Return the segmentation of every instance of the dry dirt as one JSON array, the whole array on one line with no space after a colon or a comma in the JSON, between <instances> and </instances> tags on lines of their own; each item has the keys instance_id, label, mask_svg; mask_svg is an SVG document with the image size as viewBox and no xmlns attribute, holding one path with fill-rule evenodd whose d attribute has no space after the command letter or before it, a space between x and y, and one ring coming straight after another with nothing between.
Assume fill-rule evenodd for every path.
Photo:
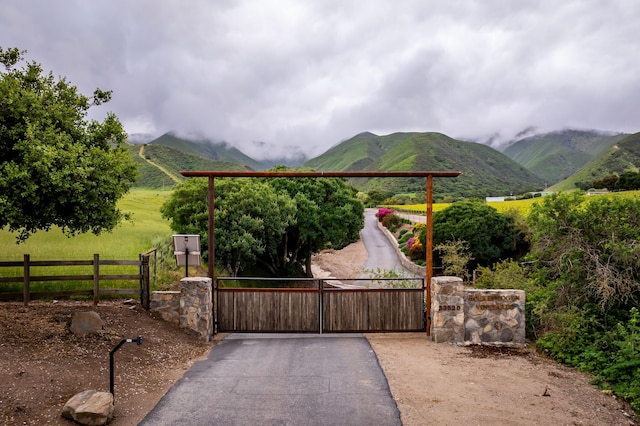
<instances>
[{"instance_id":1,"label":"dry dirt","mask_svg":"<svg viewBox=\"0 0 640 426\"><path fill-rule=\"evenodd\" d=\"M0 425L74 425L60 416L63 405L73 395L86 389L109 390L109 351L124 338L143 336L143 344L125 343L115 355L115 416L111 425L136 425L193 362L206 355L215 343L201 343L180 329L156 319L138 305L129 306L122 301L102 302L96 307L86 302L63 301L57 302L31 302L27 308L20 303L0 303ZM529 349L515 350L433 344L423 333L367 335L385 373L405 425L441 424L510 425L636 425L625 405L613 396L607 395L589 385L589 377L554 363ZM351 277L361 269L366 259L366 251L360 242L338 252L324 252L315 258L316 265L335 277ZM73 312L95 310L106 323L103 331L95 335L77 336L68 331Z\"/></svg>"}]
</instances>

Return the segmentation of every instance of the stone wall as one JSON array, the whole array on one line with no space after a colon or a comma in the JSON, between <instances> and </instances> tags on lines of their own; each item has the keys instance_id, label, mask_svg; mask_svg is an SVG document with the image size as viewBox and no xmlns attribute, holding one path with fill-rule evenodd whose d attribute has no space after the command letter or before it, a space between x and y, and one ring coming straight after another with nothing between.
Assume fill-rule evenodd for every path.
<instances>
[{"instance_id":1,"label":"stone wall","mask_svg":"<svg viewBox=\"0 0 640 426\"><path fill-rule=\"evenodd\" d=\"M397 241L394 235L387 228L382 225L382 223L376 220L378 228L380 229L387 238L393 247L402 265L408 270L417 275L422 276L426 276L426 268L422 266L416 264L406 257L406 256L400 249Z\"/></svg>"},{"instance_id":2,"label":"stone wall","mask_svg":"<svg viewBox=\"0 0 640 426\"><path fill-rule=\"evenodd\" d=\"M525 293L521 290L503 290L471 289L465 288L460 278L454 277L433 277L431 283L431 314L432 318L430 334L434 342L443 342L473 344L487 344L511 346L521 346L525 344L525 313L524 309Z\"/></svg>"},{"instance_id":3,"label":"stone wall","mask_svg":"<svg viewBox=\"0 0 640 426\"><path fill-rule=\"evenodd\" d=\"M157 314L164 320L179 326L180 291L153 291L151 295L150 308L151 311Z\"/></svg>"},{"instance_id":4,"label":"stone wall","mask_svg":"<svg viewBox=\"0 0 640 426\"><path fill-rule=\"evenodd\" d=\"M190 331L195 336L204 341L210 341L213 335L214 327L212 287L212 279L205 277L186 277L180 281L180 291L153 291L150 305L150 310L160 315L164 319Z\"/></svg>"},{"instance_id":5,"label":"stone wall","mask_svg":"<svg viewBox=\"0 0 640 426\"><path fill-rule=\"evenodd\" d=\"M525 343L525 292L521 290L499 290L477 289L465 289L464 313L465 321L465 336L464 341L476 344L487 343L494 343L507 345L512 344L520 345Z\"/></svg>"}]
</instances>

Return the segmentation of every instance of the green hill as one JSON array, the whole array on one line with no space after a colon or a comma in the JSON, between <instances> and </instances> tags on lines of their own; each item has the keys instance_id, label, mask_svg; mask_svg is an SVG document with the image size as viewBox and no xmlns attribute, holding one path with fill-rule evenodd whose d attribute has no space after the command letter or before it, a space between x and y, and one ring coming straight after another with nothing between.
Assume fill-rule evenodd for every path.
<instances>
[{"instance_id":1,"label":"green hill","mask_svg":"<svg viewBox=\"0 0 640 426\"><path fill-rule=\"evenodd\" d=\"M596 131L564 130L529 137L516 141L502 152L550 184L558 182L572 175L585 165L605 152L612 146L627 135L623 134L611 135Z\"/></svg>"},{"instance_id":2,"label":"green hill","mask_svg":"<svg viewBox=\"0 0 640 426\"><path fill-rule=\"evenodd\" d=\"M456 197L484 197L494 195L516 194L542 188L543 181L507 156L485 145L456 140L439 133L396 133L384 136L378 136L371 133L363 133L341 143L320 156L305 163L305 167L329 171L429 171L458 170L464 172L460 177L453 179L438 179L434 184L434 195L439 196L450 195ZM372 179L355 179L351 182L363 191L388 190L398 193L424 192L425 180L418 178L374 178Z\"/></svg>"},{"instance_id":3,"label":"green hill","mask_svg":"<svg viewBox=\"0 0 640 426\"><path fill-rule=\"evenodd\" d=\"M225 143L215 143L205 140L192 140L179 137L169 132L148 143L152 145L162 145L184 152L194 154L198 156L214 160L246 166L254 170L261 169L261 163L246 155L237 149L229 146Z\"/></svg>"},{"instance_id":4,"label":"green hill","mask_svg":"<svg viewBox=\"0 0 640 426\"><path fill-rule=\"evenodd\" d=\"M637 172L640 167L640 132L627 136L612 146L605 152L589 163L577 172L568 178L551 187L550 189L556 191L576 189L577 185L588 187L594 181L613 174L620 174L625 171L631 170Z\"/></svg>"},{"instance_id":5,"label":"green hill","mask_svg":"<svg viewBox=\"0 0 640 426\"><path fill-rule=\"evenodd\" d=\"M186 170L248 170L245 166L229 162L212 160L192 153L186 152L163 145L147 144L143 145L130 145L129 149L132 157L137 164L140 176L135 186L149 188L162 188L171 186L184 180L179 172Z\"/></svg>"}]
</instances>

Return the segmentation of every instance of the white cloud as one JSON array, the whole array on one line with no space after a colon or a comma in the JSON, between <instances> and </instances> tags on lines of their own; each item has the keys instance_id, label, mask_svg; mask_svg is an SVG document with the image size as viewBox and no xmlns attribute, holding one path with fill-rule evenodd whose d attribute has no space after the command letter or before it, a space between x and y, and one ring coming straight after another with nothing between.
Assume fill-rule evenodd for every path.
<instances>
[{"instance_id":1,"label":"white cloud","mask_svg":"<svg viewBox=\"0 0 640 426\"><path fill-rule=\"evenodd\" d=\"M78 0L53 3L45 0L7 0L0 7L0 38L4 46L30 50L27 57L64 76L88 94L96 87L114 90L113 101L106 106L120 117L130 133L176 131L193 132L233 143L254 157L290 154L299 150L316 156L332 145L359 132L438 131L454 137L507 139L533 125L541 131L572 127L638 132L637 112L640 108L640 39L636 36L640 5L636 0L590 1L585 0L521 2L454 0L446 2L321 0L316 2L280 1L138 1Z\"/></svg>"}]
</instances>

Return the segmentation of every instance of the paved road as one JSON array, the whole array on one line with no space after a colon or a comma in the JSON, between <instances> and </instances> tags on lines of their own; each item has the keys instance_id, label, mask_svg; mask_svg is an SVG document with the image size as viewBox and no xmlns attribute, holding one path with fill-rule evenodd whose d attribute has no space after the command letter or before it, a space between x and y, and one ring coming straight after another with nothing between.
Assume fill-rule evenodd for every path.
<instances>
[{"instance_id":1,"label":"paved road","mask_svg":"<svg viewBox=\"0 0 640 426\"><path fill-rule=\"evenodd\" d=\"M396 251L387 238L379 228L377 224L376 209L365 209L365 225L360 235L368 253L368 258L365 264L364 269L368 271L387 270L392 270L396 272L402 277L416 277L415 274L404 267L398 258ZM363 274L362 277L369 277L369 274ZM362 284L359 281L354 284Z\"/></svg>"},{"instance_id":2,"label":"paved road","mask_svg":"<svg viewBox=\"0 0 640 426\"><path fill-rule=\"evenodd\" d=\"M362 335L254 334L231 334L214 347L206 360L197 362L170 390L140 424L145 425L348 425L401 425L398 409L391 396L386 379L368 342Z\"/></svg>"},{"instance_id":3,"label":"paved road","mask_svg":"<svg viewBox=\"0 0 640 426\"><path fill-rule=\"evenodd\" d=\"M360 235L368 253L368 258L365 264L365 269L370 270L375 270L379 268L383 270L394 270L398 272L404 272L405 270L398 258L395 251L383 233L378 229L376 213L376 209L365 209L365 225Z\"/></svg>"}]
</instances>

